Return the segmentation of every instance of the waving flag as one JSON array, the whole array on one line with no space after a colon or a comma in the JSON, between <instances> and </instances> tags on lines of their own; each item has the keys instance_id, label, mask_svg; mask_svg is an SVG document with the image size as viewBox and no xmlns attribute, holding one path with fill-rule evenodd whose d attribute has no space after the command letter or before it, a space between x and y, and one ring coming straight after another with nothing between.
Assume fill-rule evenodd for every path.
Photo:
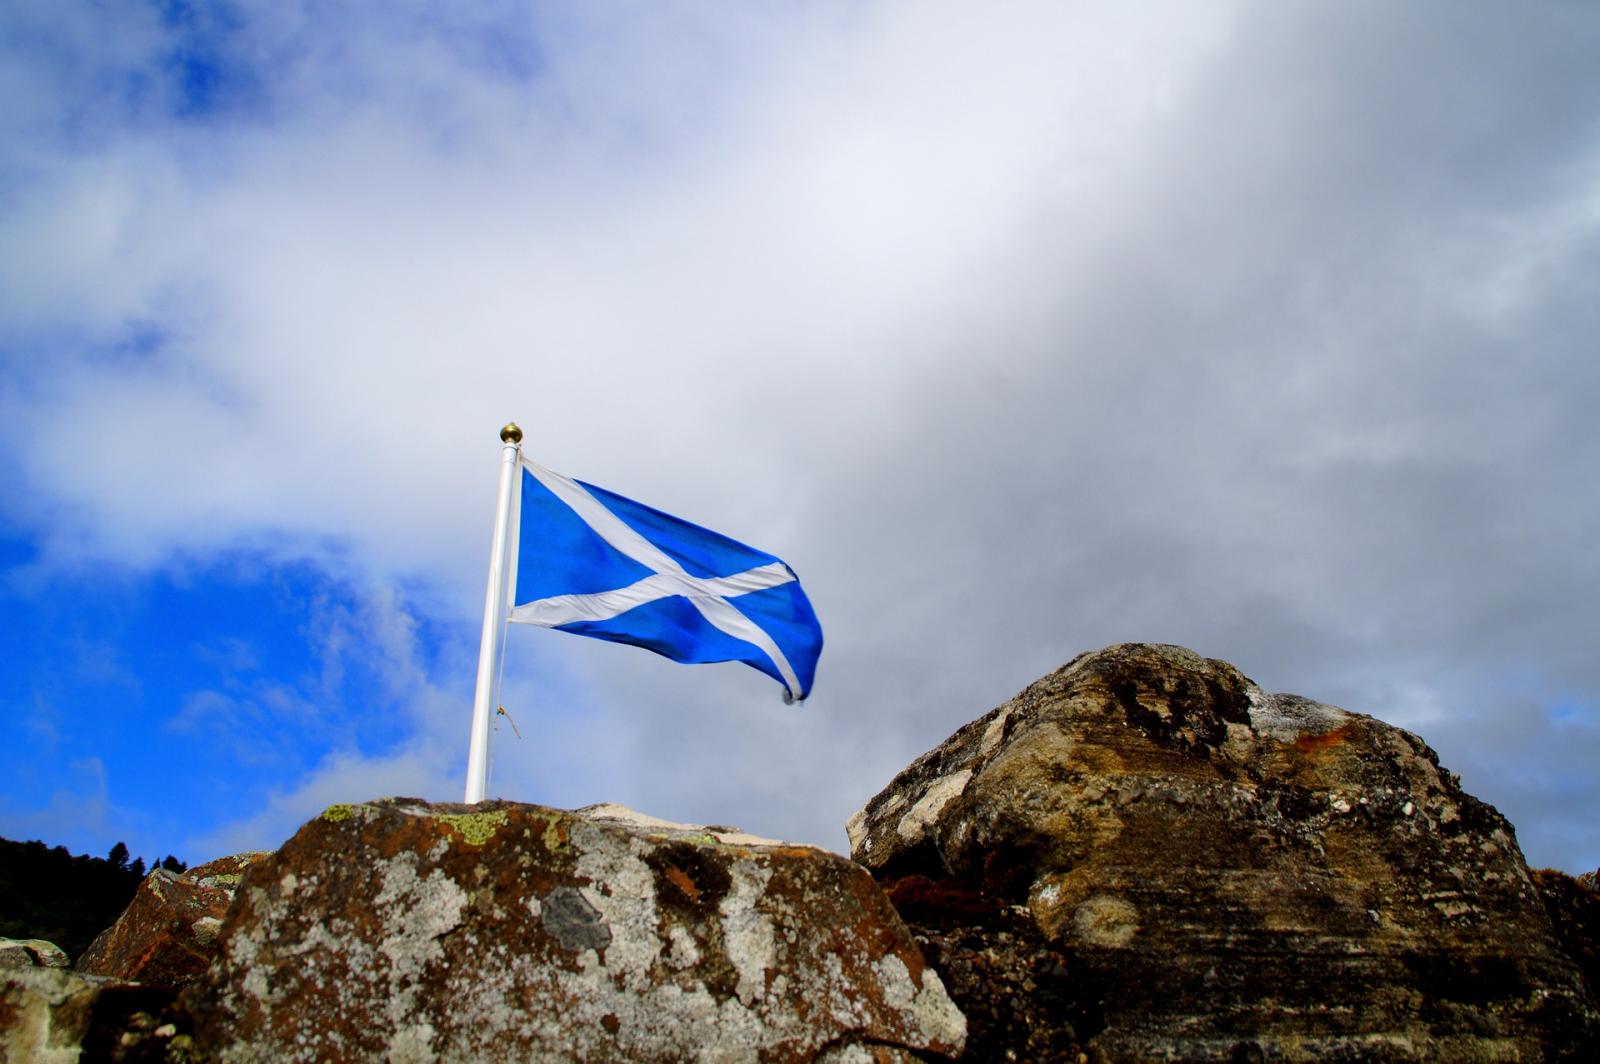
<instances>
[{"instance_id":1,"label":"waving flag","mask_svg":"<svg viewBox=\"0 0 1600 1064\"><path fill-rule=\"evenodd\" d=\"M819 622L793 571L777 557L616 494L549 471L522 456L521 499L516 514L510 620L643 647L682 663L741 661L783 683L786 701L804 699L810 691L823 640Z\"/></svg>"},{"instance_id":2,"label":"waving flag","mask_svg":"<svg viewBox=\"0 0 1600 1064\"><path fill-rule=\"evenodd\" d=\"M487 792L491 718L500 686L500 652L507 622L527 623L646 648L683 663L742 661L783 683L786 703L809 696L823 640L818 620L792 569L776 557L631 500L544 469L521 454L522 430L514 422L501 428L501 469L473 707L464 802L481 802Z\"/></svg>"}]
</instances>

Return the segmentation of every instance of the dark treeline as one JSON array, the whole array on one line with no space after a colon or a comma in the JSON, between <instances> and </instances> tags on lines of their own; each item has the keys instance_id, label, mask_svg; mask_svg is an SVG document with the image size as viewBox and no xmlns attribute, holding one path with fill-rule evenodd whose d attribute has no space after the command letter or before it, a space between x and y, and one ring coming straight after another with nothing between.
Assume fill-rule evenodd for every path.
<instances>
[{"instance_id":1,"label":"dark treeline","mask_svg":"<svg viewBox=\"0 0 1600 1064\"><path fill-rule=\"evenodd\" d=\"M0 838L0 937L45 939L55 944L76 961L97 934L111 925L126 907L147 871L142 857L129 862L128 848L119 841L105 858L71 854L62 846L48 847L41 841L19 842ZM169 854L158 866L178 873L188 866Z\"/></svg>"}]
</instances>

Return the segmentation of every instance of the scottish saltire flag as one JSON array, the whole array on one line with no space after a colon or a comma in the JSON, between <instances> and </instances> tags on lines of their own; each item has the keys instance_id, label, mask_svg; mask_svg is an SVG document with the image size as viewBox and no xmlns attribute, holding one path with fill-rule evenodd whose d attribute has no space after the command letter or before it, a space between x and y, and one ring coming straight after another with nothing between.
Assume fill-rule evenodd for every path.
<instances>
[{"instance_id":1,"label":"scottish saltire flag","mask_svg":"<svg viewBox=\"0 0 1600 1064\"><path fill-rule=\"evenodd\" d=\"M741 661L771 676L785 686L785 701L804 699L810 693L823 640L819 622L793 571L777 557L621 496L544 469L523 456L519 506L514 509L511 620L643 647L682 663Z\"/></svg>"}]
</instances>

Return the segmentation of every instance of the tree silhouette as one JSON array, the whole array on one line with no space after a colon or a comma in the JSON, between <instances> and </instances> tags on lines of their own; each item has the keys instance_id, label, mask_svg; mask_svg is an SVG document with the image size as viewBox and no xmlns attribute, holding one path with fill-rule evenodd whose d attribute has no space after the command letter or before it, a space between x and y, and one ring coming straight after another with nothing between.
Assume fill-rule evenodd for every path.
<instances>
[{"instance_id":1,"label":"tree silhouette","mask_svg":"<svg viewBox=\"0 0 1600 1064\"><path fill-rule=\"evenodd\" d=\"M72 855L62 846L51 848L39 841L19 842L0 838L0 937L45 939L60 947L73 959L80 957L94 937L114 923L129 903L142 877L145 863L140 859L129 866L127 846L119 841L104 859ZM187 868L183 863L169 856L163 867Z\"/></svg>"}]
</instances>

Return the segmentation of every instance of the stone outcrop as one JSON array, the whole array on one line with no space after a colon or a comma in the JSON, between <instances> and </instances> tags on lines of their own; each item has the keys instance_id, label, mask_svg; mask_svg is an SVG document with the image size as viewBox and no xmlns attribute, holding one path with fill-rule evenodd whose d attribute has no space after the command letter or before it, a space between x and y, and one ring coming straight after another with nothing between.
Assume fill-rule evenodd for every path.
<instances>
[{"instance_id":1,"label":"stone outcrop","mask_svg":"<svg viewBox=\"0 0 1600 1064\"><path fill-rule=\"evenodd\" d=\"M1131 643L1080 656L918 759L850 821L853 856L883 879L971 1023L968 1059L1239 1060L1590 1059L1600 1024L1576 966L1562 951L1507 821L1463 791L1420 738L1374 719L1290 695L1269 695L1231 666L1176 647Z\"/></svg>"},{"instance_id":2,"label":"stone outcrop","mask_svg":"<svg viewBox=\"0 0 1600 1064\"><path fill-rule=\"evenodd\" d=\"M39 939L18 939L0 938L0 969L22 969L38 967L51 968L70 968L70 962L65 952L51 942Z\"/></svg>"},{"instance_id":3,"label":"stone outcrop","mask_svg":"<svg viewBox=\"0 0 1600 1064\"><path fill-rule=\"evenodd\" d=\"M97 936L75 966L80 973L173 987L185 985L204 973L219 952L218 933L245 868L268 854L246 853L218 859L178 874L158 867L141 882L131 902L113 926Z\"/></svg>"},{"instance_id":4,"label":"stone outcrop","mask_svg":"<svg viewBox=\"0 0 1600 1064\"><path fill-rule=\"evenodd\" d=\"M330 809L248 871L222 931L223 951L206 979L184 992L194 1015L197 1050L218 1060L619 1060L906 1061L956 1055L962 1048L966 1025L875 881L860 866L817 849L754 839L730 830L669 824L609 806L572 813L503 801L462 806L392 799Z\"/></svg>"}]
</instances>

